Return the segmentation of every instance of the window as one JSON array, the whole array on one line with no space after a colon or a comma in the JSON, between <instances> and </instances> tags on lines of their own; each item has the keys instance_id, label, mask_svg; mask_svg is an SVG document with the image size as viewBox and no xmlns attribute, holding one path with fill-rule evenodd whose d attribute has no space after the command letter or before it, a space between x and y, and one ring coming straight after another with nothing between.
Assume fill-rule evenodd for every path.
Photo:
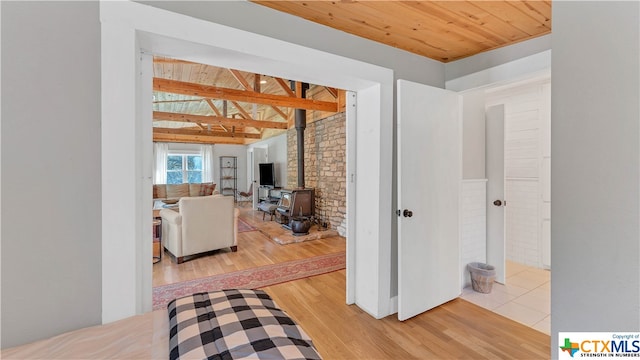
<instances>
[{"instance_id":1,"label":"window","mask_svg":"<svg viewBox=\"0 0 640 360\"><path fill-rule=\"evenodd\" d=\"M200 155L178 154L169 154L167 157L167 184L194 183L202 183L202 158Z\"/></svg>"}]
</instances>

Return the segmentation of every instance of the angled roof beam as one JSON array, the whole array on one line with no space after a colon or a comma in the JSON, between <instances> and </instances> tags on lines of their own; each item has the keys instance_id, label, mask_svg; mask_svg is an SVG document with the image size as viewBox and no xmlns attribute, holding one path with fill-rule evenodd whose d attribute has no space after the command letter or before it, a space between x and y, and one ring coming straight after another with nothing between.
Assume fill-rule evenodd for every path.
<instances>
[{"instance_id":1,"label":"angled roof beam","mask_svg":"<svg viewBox=\"0 0 640 360\"><path fill-rule=\"evenodd\" d=\"M228 69L229 71L233 76L245 89L246 90L250 91L255 92L253 88L249 83L242 75L238 70L230 69Z\"/></svg>"},{"instance_id":2,"label":"angled roof beam","mask_svg":"<svg viewBox=\"0 0 640 360\"><path fill-rule=\"evenodd\" d=\"M254 87L251 87L249 83L242 75L238 70L228 69L234 77L247 91L260 92L260 81L259 83L260 78L258 74L256 74ZM271 108L286 120L287 120L288 116L281 110L275 106L272 105ZM282 81L284 80L276 78Z\"/></svg>"},{"instance_id":3,"label":"angled roof beam","mask_svg":"<svg viewBox=\"0 0 640 360\"><path fill-rule=\"evenodd\" d=\"M338 98L338 89L330 87L326 87L325 85L325 89L334 97L332 98Z\"/></svg>"},{"instance_id":4,"label":"angled roof beam","mask_svg":"<svg viewBox=\"0 0 640 360\"><path fill-rule=\"evenodd\" d=\"M289 96L290 97L296 97L296 95L291 89L289 85L284 79L280 78L274 78L281 87Z\"/></svg>"},{"instance_id":5,"label":"angled roof beam","mask_svg":"<svg viewBox=\"0 0 640 360\"><path fill-rule=\"evenodd\" d=\"M235 101L231 101L231 102L238 111L241 116L245 119L249 119L253 118L249 115L243 107Z\"/></svg>"},{"instance_id":6,"label":"angled roof beam","mask_svg":"<svg viewBox=\"0 0 640 360\"><path fill-rule=\"evenodd\" d=\"M204 99L214 112L217 116L221 117L223 116L222 114L212 101L211 99Z\"/></svg>"}]
</instances>

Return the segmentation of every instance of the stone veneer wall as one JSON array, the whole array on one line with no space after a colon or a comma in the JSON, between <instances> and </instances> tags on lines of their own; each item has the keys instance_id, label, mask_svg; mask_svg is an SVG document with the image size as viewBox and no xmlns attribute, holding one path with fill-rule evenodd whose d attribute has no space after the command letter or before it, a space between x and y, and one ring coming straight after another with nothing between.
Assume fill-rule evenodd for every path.
<instances>
[{"instance_id":1,"label":"stone veneer wall","mask_svg":"<svg viewBox=\"0 0 640 360\"><path fill-rule=\"evenodd\" d=\"M346 225L346 113L339 113L306 125L305 135L305 188L315 188L316 204L315 214L322 222L327 222L331 229L338 230L344 236ZM297 138L295 129L289 129L287 133L287 153L288 165L287 188L292 189L297 188Z\"/></svg>"}]
</instances>

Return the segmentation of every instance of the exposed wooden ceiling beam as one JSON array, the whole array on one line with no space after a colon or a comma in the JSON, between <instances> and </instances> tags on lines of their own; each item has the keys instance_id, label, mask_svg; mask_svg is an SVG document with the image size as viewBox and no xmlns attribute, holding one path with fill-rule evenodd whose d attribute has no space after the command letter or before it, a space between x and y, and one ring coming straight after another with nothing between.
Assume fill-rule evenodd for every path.
<instances>
[{"instance_id":1,"label":"exposed wooden ceiling beam","mask_svg":"<svg viewBox=\"0 0 640 360\"><path fill-rule=\"evenodd\" d=\"M165 134L153 134L153 142L162 142L185 143L215 144L246 144L247 140L243 138L221 137L198 135Z\"/></svg>"},{"instance_id":2,"label":"exposed wooden ceiling beam","mask_svg":"<svg viewBox=\"0 0 640 360\"><path fill-rule=\"evenodd\" d=\"M310 99L294 98L278 95L259 93L243 90L230 89L171 80L159 78L153 78L153 90L157 91L210 98L240 101L250 103L255 103L278 106L282 106L310 110L337 112L337 103L333 102L319 101Z\"/></svg>"},{"instance_id":3,"label":"exposed wooden ceiling beam","mask_svg":"<svg viewBox=\"0 0 640 360\"><path fill-rule=\"evenodd\" d=\"M254 90L250 85L248 81L242 75L238 70L230 69L228 69L229 71L233 76L245 89L245 90L252 91L253 93Z\"/></svg>"},{"instance_id":4,"label":"exposed wooden ceiling beam","mask_svg":"<svg viewBox=\"0 0 640 360\"><path fill-rule=\"evenodd\" d=\"M337 99L338 97L338 89L330 87L325 87L325 88L333 97Z\"/></svg>"},{"instance_id":5,"label":"exposed wooden ceiling beam","mask_svg":"<svg viewBox=\"0 0 640 360\"><path fill-rule=\"evenodd\" d=\"M178 113L174 113L154 111L153 114L153 119L158 120L186 122L201 124L207 124L229 126L237 126L261 128L287 129L287 123L283 122L267 121L262 121L247 119L234 119L217 116L210 116L194 115Z\"/></svg>"},{"instance_id":6,"label":"exposed wooden ceiling beam","mask_svg":"<svg viewBox=\"0 0 640 360\"><path fill-rule=\"evenodd\" d=\"M285 120L287 120L288 119L288 115L277 107L276 106L272 106L272 109L278 114Z\"/></svg>"},{"instance_id":7,"label":"exposed wooden ceiling beam","mask_svg":"<svg viewBox=\"0 0 640 360\"><path fill-rule=\"evenodd\" d=\"M189 135L194 136L199 135L213 137L224 137L239 138L256 139L260 139L261 135L258 133L244 133L222 132L218 132L212 131L191 129L169 128L164 128L154 127L153 129L154 137L156 134L175 135Z\"/></svg>"},{"instance_id":8,"label":"exposed wooden ceiling beam","mask_svg":"<svg viewBox=\"0 0 640 360\"><path fill-rule=\"evenodd\" d=\"M254 87L252 88L249 83L242 75L238 70L228 69L234 77L247 91L260 92L260 74L255 74L254 83ZM288 116L281 110L275 106L272 105L271 108L286 120L288 119ZM275 79L284 82L284 80L277 78Z\"/></svg>"},{"instance_id":9,"label":"exposed wooden ceiling beam","mask_svg":"<svg viewBox=\"0 0 640 360\"><path fill-rule=\"evenodd\" d=\"M222 114L212 101L211 99L204 99L217 116L222 117Z\"/></svg>"},{"instance_id":10,"label":"exposed wooden ceiling beam","mask_svg":"<svg viewBox=\"0 0 640 360\"><path fill-rule=\"evenodd\" d=\"M242 106L235 101L231 101L231 102L238 111L241 116L245 119L250 119L253 117L246 112Z\"/></svg>"},{"instance_id":11,"label":"exposed wooden ceiling beam","mask_svg":"<svg viewBox=\"0 0 640 360\"><path fill-rule=\"evenodd\" d=\"M284 79L280 78L274 78L276 81L281 87L289 96L290 97L296 97L295 93L292 91L289 85Z\"/></svg>"}]
</instances>

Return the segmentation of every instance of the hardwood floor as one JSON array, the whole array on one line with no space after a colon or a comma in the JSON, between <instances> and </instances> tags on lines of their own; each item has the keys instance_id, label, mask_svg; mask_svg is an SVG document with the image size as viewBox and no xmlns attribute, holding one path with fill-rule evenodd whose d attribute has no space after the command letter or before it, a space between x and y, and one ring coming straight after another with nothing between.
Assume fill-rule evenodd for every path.
<instances>
[{"instance_id":1,"label":"hardwood floor","mask_svg":"<svg viewBox=\"0 0 640 360\"><path fill-rule=\"evenodd\" d=\"M550 358L550 337L544 334L461 299L457 299L403 322L398 321L395 314L378 321L354 305L345 305L345 271L340 271L323 275L264 288L287 313L299 323L311 337L322 356L328 359L544 359Z\"/></svg>"},{"instance_id":2,"label":"hardwood floor","mask_svg":"<svg viewBox=\"0 0 640 360\"><path fill-rule=\"evenodd\" d=\"M551 354L549 336L461 299L457 299L403 322L398 321L395 315L376 320L356 306L345 304L345 270L280 284L264 288L285 311L300 324L312 338L320 354L327 359L549 359ZM168 359L169 323L166 310L158 310L108 324L74 331L22 346L0 351L0 357L4 359L68 359L72 358L91 359ZM202 276L344 250L344 239L336 238L282 246L272 243L258 232L242 233L240 249L245 248L244 252L218 254L176 265L168 262L168 257L164 256L162 266L154 265L154 270L166 275L159 281ZM249 221L261 221L249 213Z\"/></svg>"},{"instance_id":3,"label":"hardwood floor","mask_svg":"<svg viewBox=\"0 0 640 360\"><path fill-rule=\"evenodd\" d=\"M277 244L259 231L251 231L238 233L238 252L232 252L227 249L220 250L211 255L195 258L178 265L165 251L161 261L153 265L153 286L158 286L168 284L255 267L344 251L346 247L346 242L344 238L339 236L299 243L284 245ZM262 221L262 213L246 208L241 208L240 218L252 226ZM268 217L263 221L269 221Z\"/></svg>"},{"instance_id":4,"label":"hardwood floor","mask_svg":"<svg viewBox=\"0 0 640 360\"><path fill-rule=\"evenodd\" d=\"M264 288L285 311L300 324L312 338L320 354L327 359L548 359L550 355L550 337L537 331L460 299L455 300L403 322L398 321L394 315L377 321L354 305L345 305L345 271L331 273L285 283ZM108 324L75 331L15 348L2 350L0 356L4 359L168 359L169 322L166 309L152 312Z\"/></svg>"},{"instance_id":5,"label":"hardwood floor","mask_svg":"<svg viewBox=\"0 0 640 360\"><path fill-rule=\"evenodd\" d=\"M395 315L377 321L356 306L345 306L345 271L332 273L264 288L278 304L300 323L313 339L320 353L327 359L445 359L456 358L479 359L544 359L550 357L550 337L544 334L463 300L458 299L401 323ZM239 233L239 250L236 254L226 251L177 265L166 255L161 264L154 265L154 286L232 271L346 250L345 238L336 237L286 245L276 244L258 231ZM241 218L252 225L262 222L262 213L241 207Z\"/></svg>"}]
</instances>

